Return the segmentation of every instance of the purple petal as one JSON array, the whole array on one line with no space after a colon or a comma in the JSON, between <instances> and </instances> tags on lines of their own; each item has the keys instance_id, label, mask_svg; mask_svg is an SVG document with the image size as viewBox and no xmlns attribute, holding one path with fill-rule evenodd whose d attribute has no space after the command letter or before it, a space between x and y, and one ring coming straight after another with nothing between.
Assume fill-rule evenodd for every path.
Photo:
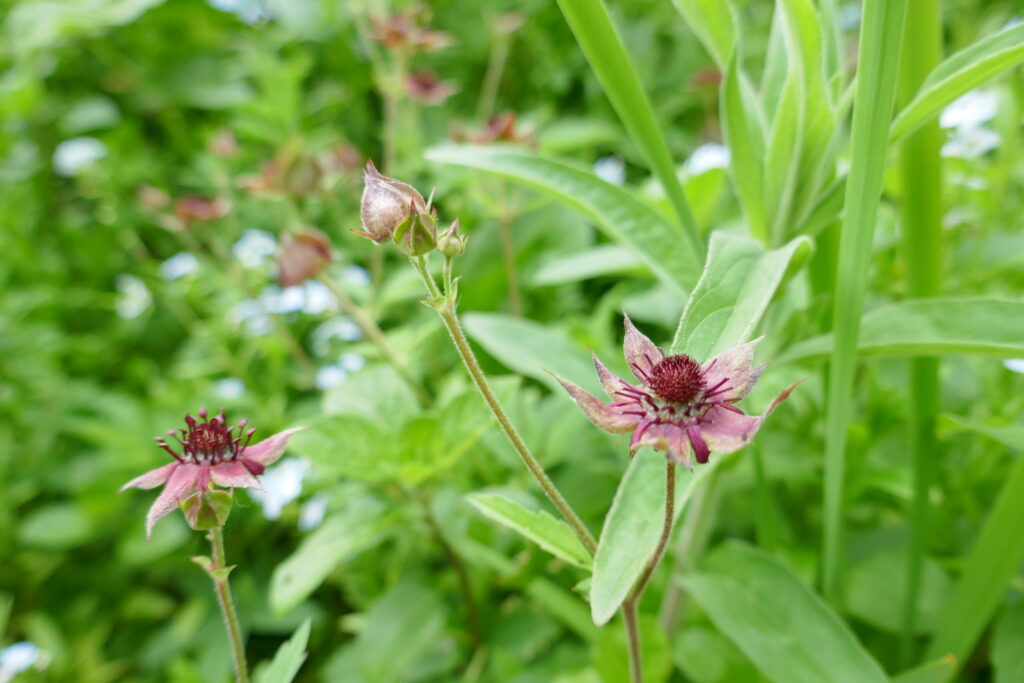
<instances>
[{"instance_id":1,"label":"purple petal","mask_svg":"<svg viewBox=\"0 0 1024 683\"><path fill-rule=\"evenodd\" d=\"M723 392L712 395L715 400L740 399L745 397L757 382L765 366L752 367L754 346L759 342L761 337L750 342L728 349L717 356L703 366L706 388L711 389L718 387Z\"/></svg>"},{"instance_id":2,"label":"purple petal","mask_svg":"<svg viewBox=\"0 0 1024 683\"><path fill-rule=\"evenodd\" d=\"M689 425L686 430L689 442L693 449L698 463L703 464L707 463L710 451L707 445L703 439L699 428L695 425Z\"/></svg>"},{"instance_id":3,"label":"purple petal","mask_svg":"<svg viewBox=\"0 0 1024 683\"><path fill-rule=\"evenodd\" d=\"M660 451L666 451L669 459L676 463L690 467L690 449L685 430L679 425L672 423L659 423L648 426L640 437L634 436L634 441L631 445L631 455L644 446L649 446Z\"/></svg>"},{"instance_id":4,"label":"purple petal","mask_svg":"<svg viewBox=\"0 0 1024 683\"><path fill-rule=\"evenodd\" d=\"M653 343L650 339L636 329L629 318L624 314L625 337L624 342L624 354L627 362L637 378L646 384L647 380L646 376L652 366L661 360L665 356Z\"/></svg>"},{"instance_id":5,"label":"purple petal","mask_svg":"<svg viewBox=\"0 0 1024 683\"><path fill-rule=\"evenodd\" d=\"M211 467L210 473L212 480L216 485L229 488L247 488L262 489L261 485L243 460L227 461ZM263 466L257 463L257 467Z\"/></svg>"},{"instance_id":6,"label":"purple petal","mask_svg":"<svg viewBox=\"0 0 1024 683\"><path fill-rule=\"evenodd\" d=\"M593 359L599 378L606 393L612 401L627 400L633 398L629 394L622 391L623 388L633 386L623 380L609 370L598 358L595 353Z\"/></svg>"},{"instance_id":7,"label":"purple petal","mask_svg":"<svg viewBox=\"0 0 1024 683\"><path fill-rule=\"evenodd\" d=\"M639 416L625 415L601 402L598 398L571 382L562 378L554 373L550 373L558 380L580 407L591 422L603 430L612 433L625 433L634 429L640 421Z\"/></svg>"},{"instance_id":8,"label":"purple petal","mask_svg":"<svg viewBox=\"0 0 1024 683\"><path fill-rule=\"evenodd\" d=\"M151 507L147 515L146 522L147 539L151 536L152 530L156 522L178 506L178 501L186 497L194 489L201 474L205 467L196 465L174 463L175 467L171 473L163 490Z\"/></svg>"},{"instance_id":9,"label":"purple petal","mask_svg":"<svg viewBox=\"0 0 1024 683\"><path fill-rule=\"evenodd\" d=\"M242 451L241 457L252 461L264 466L268 466L280 458L284 451L288 440L292 434L306 427L295 427L278 433L256 444L249 446Z\"/></svg>"},{"instance_id":10,"label":"purple petal","mask_svg":"<svg viewBox=\"0 0 1024 683\"><path fill-rule=\"evenodd\" d=\"M763 414L757 417L740 414L721 406L713 406L701 420L699 424L700 434L711 451L721 454L731 453L745 446L755 435L763 421L771 414L778 404L787 398L794 388L801 383L798 382L780 393Z\"/></svg>"},{"instance_id":11,"label":"purple petal","mask_svg":"<svg viewBox=\"0 0 1024 683\"><path fill-rule=\"evenodd\" d=\"M165 483L175 468L180 464L176 461L167 465L151 470L128 482L119 489L119 493L131 488L136 488L146 490L155 488Z\"/></svg>"}]
</instances>

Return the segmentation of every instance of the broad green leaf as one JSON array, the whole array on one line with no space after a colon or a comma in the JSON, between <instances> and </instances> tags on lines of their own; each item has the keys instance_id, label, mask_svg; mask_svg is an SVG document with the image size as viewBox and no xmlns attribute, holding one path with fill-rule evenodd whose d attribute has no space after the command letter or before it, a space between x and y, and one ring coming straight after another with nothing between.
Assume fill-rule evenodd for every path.
<instances>
[{"instance_id":1,"label":"broad green leaf","mask_svg":"<svg viewBox=\"0 0 1024 683\"><path fill-rule=\"evenodd\" d=\"M955 675L957 668L956 660L950 656L946 656L922 665L893 677L893 683L947 683L952 680Z\"/></svg>"},{"instance_id":2,"label":"broad green leaf","mask_svg":"<svg viewBox=\"0 0 1024 683\"><path fill-rule=\"evenodd\" d=\"M1024 456L1019 451L1021 444L1017 443L1015 458L1006 476L1004 484L963 565L963 570L948 599L940 621L938 630L927 651L928 658L935 658L948 654L953 655L959 663L966 661L1001 602L1008 583L1015 577L1024 558L1024 536L1019 527L1024 517Z\"/></svg>"},{"instance_id":3,"label":"broad green leaf","mask_svg":"<svg viewBox=\"0 0 1024 683\"><path fill-rule=\"evenodd\" d=\"M1024 441L1024 424L990 424L967 420L951 415L943 415L942 420L942 426L950 425L959 430L969 430L985 436L1004 445L1009 448L1014 449L1020 448Z\"/></svg>"},{"instance_id":4,"label":"broad green leaf","mask_svg":"<svg viewBox=\"0 0 1024 683\"><path fill-rule=\"evenodd\" d=\"M683 228L681 242L699 259L703 254L703 246L698 227L678 178L675 165L642 85L602 0L557 0L561 11L617 114L663 187Z\"/></svg>"},{"instance_id":5,"label":"broad green leaf","mask_svg":"<svg viewBox=\"0 0 1024 683\"><path fill-rule=\"evenodd\" d=\"M544 286L571 283L602 276L621 275L642 267L643 263L633 252L622 246L613 244L606 244L555 258L543 263L534 273L531 279L534 286Z\"/></svg>"},{"instance_id":6,"label":"broad green leaf","mask_svg":"<svg viewBox=\"0 0 1024 683\"><path fill-rule=\"evenodd\" d=\"M996 624L993 631L990 659L995 670L995 683L1024 683L1024 659L1021 655L1024 650L1024 606L1020 602L1006 608L1003 615Z\"/></svg>"},{"instance_id":7,"label":"broad green leaf","mask_svg":"<svg viewBox=\"0 0 1024 683\"><path fill-rule=\"evenodd\" d=\"M727 0L672 0L677 8L710 55L719 69L724 71L733 57L736 28L736 20L731 2Z\"/></svg>"},{"instance_id":8,"label":"broad green leaf","mask_svg":"<svg viewBox=\"0 0 1024 683\"><path fill-rule=\"evenodd\" d=\"M731 641L709 626L694 626L684 630L676 637L673 651L676 665L688 678L696 683L732 683L738 681L749 683L763 683L767 680Z\"/></svg>"},{"instance_id":9,"label":"broad green leaf","mask_svg":"<svg viewBox=\"0 0 1024 683\"><path fill-rule=\"evenodd\" d=\"M379 482L393 475L395 440L382 428L380 420L357 415L342 414L338 415L322 415L306 422L307 428L291 437L289 447L291 451L308 458L318 470L351 479L369 482ZM390 428L399 427L401 423Z\"/></svg>"},{"instance_id":10,"label":"broad green leaf","mask_svg":"<svg viewBox=\"0 0 1024 683\"><path fill-rule=\"evenodd\" d=\"M268 600L271 608L278 613L288 612L313 592L337 566L380 542L391 524L391 517L385 514L385 508L380 502L367 496L359 496L351 501L346 508L332 515L315 531L306 538L295 552L276 567L271 580Z\"/></svg>"},{"instance_id":11,"label":"broad green leaf","mask_svg":"<svg viewBox=\"0 0 1024 683\"><path fill-rule=\"evenodd\" d=\"M599 630L591 621L585 600L580 596L570 592L542 576L538 576L530 581L526 588L526 593L536 601L543 609L547 613L559 619L582 639L588 642L593 642L598 638Z\"/></svg>"},{"instance_id":12,"label":"broad green leaf","mask_svg":"<svg viewBox=\"0 0 1024 683\"><path fill-rule=\"evenodd\" d=\"M310 632L311 623L309 618L306 618L290 639L279 647L270 665L259 679L259 683L290 683L298 672L307 655L306 648Z\"/></svg>"},{"instance_id":13,"label":"broad green leaf","mask_svg":"<svg viewBox=\"0 0 1024 683\"><path fill-rule=\"evenodd\" d=\"M1024 337L1021 333L1021 322L1024 318L1024 303L984 299L922 299L880 306L864 315L856 351L863 356L910 356L977 355L1009 358L1024 355ZM779 362L826 356L832 348L832 335L822 335L797 343L780 356Z\"/></svg>"},{"instance_id":14,"label":"broad green leaf","mask_svg":"<svg viewBox=\"0 0 1024 683\"><path fill-rule=\"evenodd\" d=\"M468 335L489 353L516 372L543 382L557 391L563 391L557 381L547 371L554 372L592 392L600 391L600 385L592 362L567 335L555 328L505 314L479 313L468 313L463 318L463 323Z\"/></svg>"},{"instance_id":15,"label":"broad green leaf","mask_svg":"<svg viewBox=\"0 0 1024 683\"><path fill-rule=\"evenodd\" d=\"M346 378L345 382L334 387L325 392L322 404L324 413L357 415L378 420L386 420L390 422L401 422L418 412L419 405L415 394L390 365L377 364L370 365Z\"/></svg>"},{"instance_id":16,"label":"broad green leaf","mask_svg":"<svg viewBox=\"0 0 1024 683\"><path fill-rule=\"evenodd\" d=\"M675 334L672 346L673 352L682 351L702 361L728 348L750 340L769 303L789 270L800 267L810 254L813 245L808 238L801 237L778 249L766 252L755 240L716 231L712 236L705 270L689 298Z\"/></svg>"},{"instance_id":17,"label":"broad green leaf","mask_svg":"<svg viewBox=\"0 0 1024 683\"><path fill-rule=\"evenodd\" d=\"M720 112L725 140L730 150L730 175L750 231L756 237L764 242L768 237L763 170L766 136L762 114L758 108L758 100L746 76L740 68L735 54L726 68L721 88Z\"/></svg>"},{"instance_id":18,"label":"broad green leaf","mask_svg":"<svg viewBox=\"0 0 1024 683\"><path fill-rule=\"evenodd\" d=\"M366 681L376 683L394 683L411 679L406 672L442 637L445 624L445 614L443 602L428 586L407 578L394 587L364 615L364 623L355 643L356 659L361 673Z\"/></svg>"},{"instance_id":19,"label":"broad green leaf","mask_svg":"<svg viewBox=\"0 0 1024 683\"><path fill-rule=\"evenodd\" d=\"M878 664L865 650L842 620L786 566L762 551L738 542L728 542L709 556L703 571L685 575L680 579L693 599L708 615L717 628L734 642L769 678L780 683L816 683L832 680L885 683L888 679Z\"/></svg>"},{"instance_id":20,"label":"broad green leaf","mask_svg":"<svg viewBox=\"0 0 1024 683\"><path fill-rule=\"evenodd\" d=\"M1004 71L1024 62L1024 25L1016 25L983 39L944 60L926 79L915 97L899 114L893 122L890 132L890 139L897 141L940 113L947 105L987 80Z\"/></svg>"},{"instance_id":21,"label":"broad green leaf","mask_svg":"<svg viewBox=\"0 0 1024 683\"><path fill-rule=\"evenodd\" d=\"M569 526L545 512L529 510L511 499L501 495L492 493L474 493L466 496L467 500L480 512L487 517L515 531L557 557L578 567L589 570L591 565L590 555Z\"/></svg>"},{"instance_id":22,"label":"broad green leaf","mask_svg":"<svg viewBox=\"0 0 1024 683\"><path fill-rule=\"evenodd\" d=\"M906 553L898 551L885 551L874 554L850 567L844 591L847 612L880 629L892 633L901 633L904 627L904 615L907 591ZM931 633L937 628L941 611L951 586L951 580L936 561L925 558L922 568L916 615L914 621L917 633Z\"/></svg>"},{"instance_id":23,"label":"broad green leaf","mask_svg":"<svg viewBox=\"0 0 1024 683\"><path fill-rule=\"evenodd\" d=\"M588 215L613 239L632 250L659 279L680 293L685 293L692 287L700 271L703 256L685 240L680 229L649 205L636 199L624 189L601 180L591 173L558 161L521 151L493 146L441 146L428 149L425 156L432 161L453 164L493 172L546 192Z\"/></svg>"},{"instance_id":24,"label":"broad green leaf","mask_svg":"<svg viewBox=\"0 0 1024 683\"><path fill-rule=\"evenodd\" d=\"M666 459L663 454L649 449L642 449L631 461L621 481L603 527L596 555L590 592L592 619L599 626L608 622L628 595L654 553L663 527L665 504L665 483ZM720 457L717 462L693 471L677 466L676 475L676 497L674 511L676 519L695 487L716 467L723 461Z\"/></svg>"},{"instance_id":25,"label":"broad green leaf","mask_svg":"<svg viewBox=\"0 0 1024 683\"><path fill-rule=\"evenodd\" d=\"M94 536L96 529L94 522L74 503L53 503L38 508L29 513L18 525L18 540L27 547L49 550L66 550L86 543Z\"/></svg>"}]
</instances>

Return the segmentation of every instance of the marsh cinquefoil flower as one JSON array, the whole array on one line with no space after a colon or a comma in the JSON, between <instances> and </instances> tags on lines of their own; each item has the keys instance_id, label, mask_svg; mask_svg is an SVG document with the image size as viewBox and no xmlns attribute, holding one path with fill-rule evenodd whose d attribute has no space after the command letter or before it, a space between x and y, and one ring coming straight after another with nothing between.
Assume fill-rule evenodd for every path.
<instances>
[{"instance_id":1,"label":"marsh cinquefoil flower","mask_svg":"<svg viewBox=\"0 0 1024 683\"><path fill-rule=\"evenodd\" d=\"M739 450L751 440L768 414L792 392L793 386L782 392L761 416L749 416L733 405L749 393L759 379L764 366L752 367L754 341L729 349L702 365L686 354L667 355L633 326L627 316L624 350L627 363L641 384L635 385L616 376L594 356L594 361L600 380L612 403L607 404L575 384L556 376L591 421L605 431L613 433L632 433L630 448L631 455L644 445L665 451L671 461L691 467L691 451L699 463L707 463L710 451L725 454Z\"/></svg>"},{"instance_id":2,"label":"marsh cinquefoil flower","mask_svg":"<svg viewBox=\"0 0 1024 683\"><path fill-rule=\"evenodd\" d=\"M256 476L264 472L265 468L280 458L290 436L303 427L282 431L254 445L248 445L256 429L245 429L247 421L243 419L234 427L228 427L223 411L210 419L205 407L199 411L200 421L189 415L184 416L188 429L180 429L180 436L173 430L168 430L168 436L176 441L181 453L177 452L165 437L155 437L157 444L174 458L174 462L150 471L130 481L121 488L121 492L129 488L150 489L165 485L163 490L148 512L146 521L147 537L151 534L153 526L193 492L206 489L211 483L228 488L261 488Z\"/></svg>"}]
</instances>

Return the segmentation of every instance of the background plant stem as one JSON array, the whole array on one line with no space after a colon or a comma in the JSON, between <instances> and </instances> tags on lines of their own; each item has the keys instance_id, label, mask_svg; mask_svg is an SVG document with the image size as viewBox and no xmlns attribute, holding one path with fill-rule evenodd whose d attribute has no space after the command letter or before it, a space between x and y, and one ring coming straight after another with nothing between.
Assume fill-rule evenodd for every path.
<instances>
[{"instance_id":1,"label":"background plant stem","mask_svg":"<svg viewBox=\"0 0 1024 683\"><path fill-rule=\"evenodd\" d=\"M939 295L941 287L941 248L942 228L941 155L942 135L937 121L933 121L905 139L900 150L900 170L903 182L902 220L903 248L908 296L916 298ZM905 667L913 661L913 639L923 560L927 546L929 519L928 493L932 482L936 455L935 425L939 401L939 366L937 358L914 358L910 360L909 413L909 441L912 465L914 491L911 512L911 538L907 569L907 590L905 599L901 659ZM911 100L925 78L940 61L942 54L942 26L939 0L908 0L908 11L913 20L905 23L903 40L905 48L901 63L900 100L905 103Z\"/></svg>"},{"instance_id":2,"label":"background plant stem","mask_svg":"<svg viewBox=\"0 0 1024 683\"><path fill-rule=\"evenodd\" d=\"M224 621L232 651L237 683L248 683L249 679L245 657L245 650L238 619L227 578L219 578L212 572L226 568L225 553L222 528L218 527L209 531L208 537L211 542L213 563L209 571L214 584L215 590Z\"/></svg>"}]
</instances>

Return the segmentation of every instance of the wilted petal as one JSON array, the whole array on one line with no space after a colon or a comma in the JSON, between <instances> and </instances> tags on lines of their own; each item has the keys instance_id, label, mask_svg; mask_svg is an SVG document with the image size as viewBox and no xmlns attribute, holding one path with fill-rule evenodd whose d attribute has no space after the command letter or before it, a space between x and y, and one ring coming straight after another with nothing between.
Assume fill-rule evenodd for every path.
<instances>
[{"instance_id":1,"label":"wilted petal","mask_svg":"<svg viewBox=\"0 0 1024 683\"><path fill-rule=\"evenodd\" d=\"M292 434L306 427L295 427L278 433L254 445L249 446L242 451L241 457L247 459L264 466L272 464L283 454L289 438Z\"/></svg>"},{"instance_id":2,"label":"wilted petal","mask_svg":"<svg viewBox=\"0 0 1024 683\"><path fill-rule=\"evenodd\" d=\"M651 340L638 330L632 323L628 316L624 315L625 336L624 341L624 351L625 359L636 376L642 381L647 382L645 376L653 365L659 362L665 355L655 346Z\"/></svg>"},{"instance_id":3,"label":"wilted petal","mask_svg":"<svg viewBox=\"0 0 1024 683\"><path fill-rule=\"evenodd\" d=\"M716 453L723 454L731 453L745 446L755 435L763 421L771 414L778 404L787 398L792 391L801 382L797 382L781 392L762 415L756 417L744 415L720 406L713 406L699 423L700 433L710 450Z\"/></svg>"},{"instance_id":4,"label":"wilted petal","mask_svg":"<svg viewBox=\"0 0 1024 683\"><path fill-rule=\"evenodd\" d=\"M632 386L609 370L594 353L593 359L599 378L606 393L613 401L626 400L633 398L629 393L622 390Z\"/></svg>"},{"instance_id":5,"label":"wilted petal","mask_svg":"<svg viewBox=\"0 0 1024 683\"><path fill-rule=\"evenodd\" d=\"M233 461L226 461L214 466L210 470L212 481L219 486L233 488L247 488L262 489L260 483L240 459Z\"/></svg>"},{"instance_id":6,"label":"wilted petal","mask_svg":"<svg viewBox=\"0 0 1024 683\"><path fill-rule=\"evenodd\" d=\"M625 433L634 429L640 421L639 416L626 415L604 404L596 397L577 385L562 378L555 373L551 373L562 385L594 424L603 430L612 433Z\"/></svg>"},{"instance_id":7,"label":"wilted petal","mask_svg":"<svg viewBox=\"0 0 1024 683\"><path fill-rule=\"evenodd\" d=\"M149 471L130 481L121 487L119 493L131 488L136 488L145 490L155 488L165 483L175 468L181 466L177 461L169 464Z\"/></svg>"},{"instance_id":8,"label":"wilted petal","mask_svg":"<svg viewBox=\"0 0 1024 683\"><path fill-rule=\"evenodd\" d=\"M709 389L719 386L727 391L714 394L715 400L739 399L744 398L756 384L765 366L752 367L754 346L762 339L758 338L752 341L726 350L704 365L705 386Z\"/></svg>"},{"instance_id":9,"label":"wilted petal","mask_svg":"<svg viewBox=\"0 0 1024 683\"><path fill-rule=\"evenodd\" d=\"M196 465L174 463L175 467L171 473L164 488L149 510L146 520L147 539L151 536L153 527L157 521L177 507L179 500L184 498L195 488L200 475L204 467Z\"/></svg>"}]
</instances>

